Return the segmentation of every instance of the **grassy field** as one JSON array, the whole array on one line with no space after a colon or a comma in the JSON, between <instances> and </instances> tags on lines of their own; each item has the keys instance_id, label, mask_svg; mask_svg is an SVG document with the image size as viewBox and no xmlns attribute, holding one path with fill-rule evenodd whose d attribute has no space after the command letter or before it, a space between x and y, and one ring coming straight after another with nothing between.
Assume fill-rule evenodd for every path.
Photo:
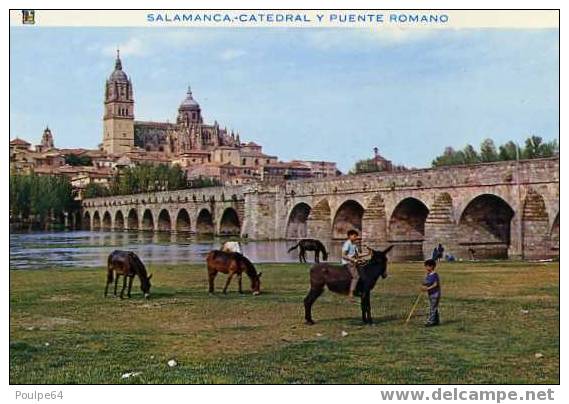
<instances>
[{"instance_id":1,"label":"grassy field","mask_svg":"<svg viewBox=\"0 0 569 404\"><path fill-rule=\"evenodd\" d=\"M443 287L440 327L424 328L426 298L408 325L402 323L415 298L424 273L420 263L390 263L390 277L378 283L372 299L374 326L362 326L359 306L347 302L345 297L326 292L314 305L315 326L303 325L303 299L308 289L308 265L292 264L257 265L263 273L262 295L238 294L233 283L229 295L208 296L204 265L149 267L154 274L152 299L144 301L136 279L132 300L103 299L105 270L84 268L10 271L10 383L329 383L559 383L559 263L442 263L439 269ZM216 287L220 290L226 277L219 276ZM173 357L179 365L171 368L166 363ZM128 372L141 372L128 378L120 377Z\"/></svg>"}]
</instances>

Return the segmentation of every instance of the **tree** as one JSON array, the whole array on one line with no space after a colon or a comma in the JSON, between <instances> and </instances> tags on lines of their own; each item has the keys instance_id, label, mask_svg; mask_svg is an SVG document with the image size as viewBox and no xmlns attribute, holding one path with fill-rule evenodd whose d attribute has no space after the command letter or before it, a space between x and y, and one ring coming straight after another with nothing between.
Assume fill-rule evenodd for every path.
<instances>
[{"instance_id":1,"label":"tree","mask_svg":"<svg viewBox=\"0 0 569 404\"><path fill-rule=\"evenodd\" d=\"M189 188L199 188L208 187L219 186L223 184L218 180L218 179L206 177L201 177L200 175L200 177L192 179L189 182Z\"/></svg>"},{"instance_id":2,"label":"tree","mask_svg":"<svg viewBox=\"0 0 569 404\"><path fill-rule=\"evenodd\" d=\"M500 146L499 149L499 159L502 161L512 160L516 160L519 157L521 157L520 149L518 147L513 141L510 141L505 144Z\"/></svg>"},{"instance_id":3,"label":"tree","mask_svg":"<svg viewBox=\"0 0 569 404\"><path fill-rule=\"evenodd\" d=\"M456 151L451 147L446 147L442 155L434 159L431 166L435 167L446 166L451 165L462 164L464 160L461 151L460 153Z\"/></svg>"},{"instance_id":4,"label":"tree","mask_svg":"<svg viewBox=\"0 0 569 404\"><path fill-rule=\"evenodd\" d=\"M144 164L138 166L126 168L113 179L109 187L110 193L114 195L125 194L183 189L188 187L188 183L186 175L179 165L170 166L163 164L155 166Z\"/></svg>"},{"instance_id":5,"label":"tree","mask_svg":"<svg viewBox=\"0 0 569 404\"><path fill-rule=\"evenodd\" d=\"M550 142L543 142L542 138L534 135L525 140L525 147L522 153L524 158L528 159L535 158L540 158L551 157L558 154L558 144L556 139Z\"/></svg>"},{"instance_id":6,"label":"tree","mask_svg":"<svg viewBox=\"0 0 569 404\"><path fill-rule=\"evenodd\" d=\"M477 152L472 145L468 144L469 145L466 145L463 151L464 160L463 164L475 164L480 162L480 159Z\"/></svg>"},{"instance_id":7,"label":"tree","mask_svg":"<svg viewBox=\"0 0 569 404\"><path fill-rule=\"evenodd\" d=\"M499 158L493 139L487 138L481 143L480 148L480 161L485 162L490 162L497 161Z\"/></svg>"},{"instance_id":8,"label":"tree","mask_svg":"<svg viewBox=\"0 0 569 404\"><path fill-rule=\"evenodd\" d=\"M363 159L356 162L354 168L350 170L350 174L357 174L375 172L380 172L384 170L379 166L373 158L370 159Z\"/></svg>"},{"instance_id":9,"label":"tree","mask_svg":"<svg viewBox=\"0 0 569 404\"><path fill-rule=\"evenodd\" d=\"M466 145L463 150L456 151L451 147L446 147L442 155L435 158L432 162L432 166L436 167L463 164L475 164L481 162L504 161L520 159L527 159L551 157L559 154L559 147L557 139L549 142L544 142L542 138L538 136L532 136L526 139L524 148L522 149L515 143L511 141L499 146L498 151L493 140L488 138L481 143L479 152L470 145Z\"/></svg>"},{"instance_id":10,"label":"tree","mask_svg":"<svg viewBox=\"0 0 569 404\"><path fill-rule=\"evenodd\" d=\"M100 197L109 196L110 193L108 189L103 185L96 183L89 183L85 188L83 192L83 197L86 198L93 198Z\"/></svg>"},{"instance_id":11,"label":"tree","mask_svg":"<svg viewBox=\"0 0 569 404\"><path fill-rule=\"evenodd\" d=\"M28 175L20 175L16 174L11 176L10 181L10 210L13 215L18 216L24 219L29 218L38 219L41 223L45 223L53 218L57 219L77 208L74 198L73 188L68 178L61 176L38 176L34 174Z\"/></svg>"},{"instance_id":12,"label":"tree","mask_svg":"<svg viewBox=\"0 0 569 404\"><path fill-rule=\"evenodd\" d=\"M522 153L523 158L529 159L541 157L542 146L543 140L540 136L532 136L527 138L525 142L525 147Z\"/></svg>"},{"instance_id":13,"label":"tree","mask_svg":"<svg viewBox=\"0 0 569 404\"><path fill-rule=\"evenodd\" d=\"M552 140L554 141L548 142L543 144L541 150L541 157L551 157L555 156L559 154L559 147L558 143L556 139Z\"/></svg>"},{"instance_id":14,"label":"tree","mask_svg":"<svg viewBox=\"0 0 569 404\"><path fill-rule=\"evenodd\" d=\"M27 175L19 175L10 175L10 197L9 199L10 211L12 215L17 216L28 217L30 213L30 204L31 176Z\"/></svg>"},{"instance_id":15,"label":"tree","mask_svg":"<svg viewBox=\"0 0 569 404\"><path fill-rule=\"evenodd\" d=\"M74 154L68 154L70 155L65 155L65 163L72 166L92 166L92 161L91 157L85 155L81 156L78 156Z\"/></svg>"}]
</instances>

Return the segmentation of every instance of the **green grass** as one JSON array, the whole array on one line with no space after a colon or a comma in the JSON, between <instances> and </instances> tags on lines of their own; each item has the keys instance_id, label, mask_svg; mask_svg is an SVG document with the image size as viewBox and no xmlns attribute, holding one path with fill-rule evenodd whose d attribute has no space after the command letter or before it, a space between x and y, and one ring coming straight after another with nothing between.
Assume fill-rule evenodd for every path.
<instances>
[{"instance_id":1,"label":"green grass","mask_svg":"<svg viewBox=\"0 0 569 404\"><path fill-rule=\"evenodd\" d=\"M425 298L407 327L402 323L415 298L424 273L420 263L390 263L390 277L378 283L372 298L374 326L361 325L359 305L348 304L345 297L325 292L314 306L313 314L317 324L311 327L303 324L303 300L308 288L308 265L292 264L257 265L263 273L262 295L238 295L235 280L228 295L208 296L204 265L153 266L153 297L145 302L135 280L133 299L102 298L106 271L83 268L10 271L10 382L39 384L84 383L437 383L559 383L559 263L494 262L442 264L439 270L442 279L441 326L427 329L422 327L427 310ZM138 376L122 379L121 375L128 372L142 372ZM216 286L219 291L226 276L218 276ZM178 366L169 368L167 361L176 358ZM244 286L250 287L244 276Z\"/></svg>"}]
</instances>

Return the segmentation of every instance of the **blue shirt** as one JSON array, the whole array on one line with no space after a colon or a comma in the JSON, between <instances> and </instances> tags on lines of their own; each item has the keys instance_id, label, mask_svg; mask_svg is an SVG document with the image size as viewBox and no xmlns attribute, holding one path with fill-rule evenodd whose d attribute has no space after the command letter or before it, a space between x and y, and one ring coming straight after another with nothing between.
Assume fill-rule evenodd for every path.
<instances>
[{"instance_id":1,"label":"blue shirt","mask_svg":"<svg viewBox=\"0 0 569 404\"><path fill-rule=\"evenodd\" d=\"M433 271L433 272L427 274L423 283L423 285L428 287L433 285L433 284L437 283L437 286L429 290L428 291L429 296L434 296L432 297L440 296L441 292L440 283L440 279L437 273Z\"/></svg>"},{"instance_id":2,"label":"blue shirt","mask_svg":"<svg viewBox=\"0 0 569 404\"><path fill-rule=\"evenodd\" d=\"M346 240L343 245L342 247L342 261L341 261L343 265L350 264L351 264L351 262L343 258L345 256L347 256L351 258L356 258L359 253L359 251L357 245L355 244L350 240Z\"/></svg>"}]
</instances>

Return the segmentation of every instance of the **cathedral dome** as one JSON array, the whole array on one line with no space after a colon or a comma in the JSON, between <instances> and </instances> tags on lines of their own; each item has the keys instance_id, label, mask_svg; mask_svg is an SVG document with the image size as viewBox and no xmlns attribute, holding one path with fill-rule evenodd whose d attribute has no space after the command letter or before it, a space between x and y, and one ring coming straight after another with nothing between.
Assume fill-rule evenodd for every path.
<instances>
[{"instance_id":1,"label":"cathedral dome","mask_svg":"<svg viewBox=\"0 0 569 404\"><path fill-rule=\"evenodd\" d=\"M122 63L120 59L119 51L117 49L117 57L115 63L115 69L111 74L109 78L109 81L118 82L128 82L128 77L124 71L122 69Z\"/></svg>"},{"instance_id":2,"label":"cathedral dome","mask_svg":"<svg viewBox=\"0 0 569 404\"><path fill-rule=\"evenodd\" d=\"M116 70L110 75L109 80L112 81L128 81L128 78L125 72L121 70Z\"/></svg>"},{"instance_id":3,"label":"cathedral dome","mask_svg":"<svg viewBox=\"0 0 569 404\"><path fill-rule=\"evenodd\" d=\"M192 88L188 87L187 95L180 105L179 110L198 110L201 108L195 99L194 100L192 94L191 89Z\"/></svg>"}]
</instances>

